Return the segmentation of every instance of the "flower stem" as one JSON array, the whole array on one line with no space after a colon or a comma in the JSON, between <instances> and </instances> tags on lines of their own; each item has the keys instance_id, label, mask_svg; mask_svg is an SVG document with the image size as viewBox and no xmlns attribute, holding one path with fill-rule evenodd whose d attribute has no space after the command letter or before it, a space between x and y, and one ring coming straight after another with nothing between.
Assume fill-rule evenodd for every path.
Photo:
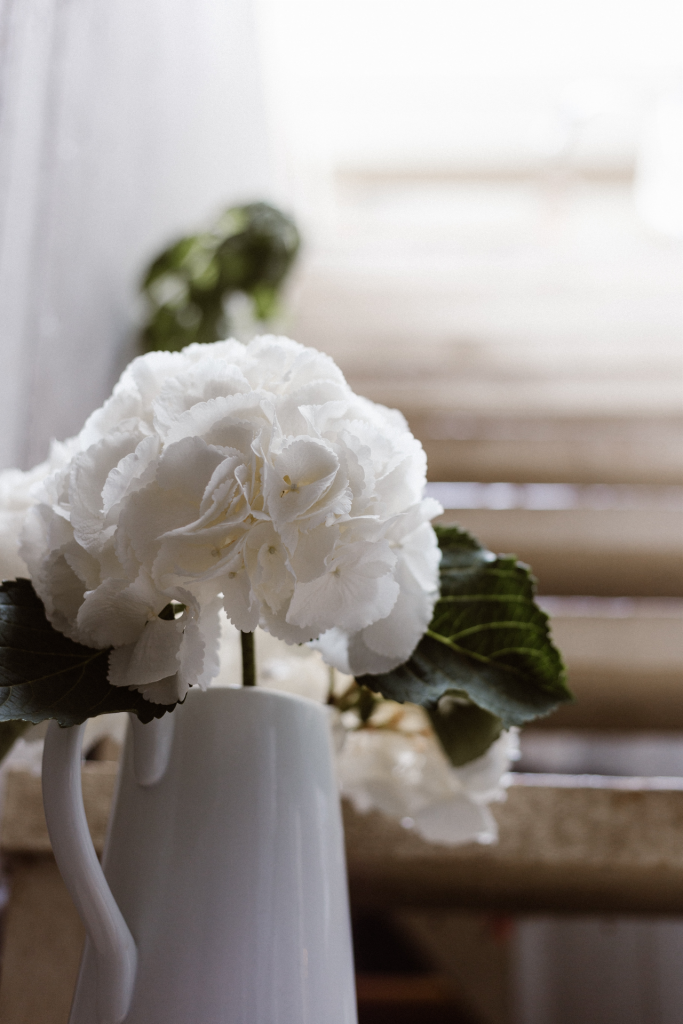
<instances>
[{"instance_id":1,"label":"flower stem","mask_svg":"<svg viewBox=\"0 0 683 1024\"><path fill-rule=\"evenodd\" d=\"M254 632L241 632L242 666L242 678L243 686L256 686L256 671L254 641Z\"/></svg>"},{"instance_id":2,"label":"flower stem","mask_svg":"<svg viewBox=\"0 0 683 1024\"><path fill-rule=\"evenodd\" d=\"M328 690L326 703L329 705L333 705L335 696L335 670L333 666L328 666Z\"/></svg>"}]
</instances>

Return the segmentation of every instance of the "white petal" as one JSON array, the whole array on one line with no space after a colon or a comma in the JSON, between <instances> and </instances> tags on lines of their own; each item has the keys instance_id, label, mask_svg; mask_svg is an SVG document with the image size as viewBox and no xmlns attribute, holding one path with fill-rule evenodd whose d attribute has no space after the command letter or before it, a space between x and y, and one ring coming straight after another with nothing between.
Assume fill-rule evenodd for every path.
<instances>
[{"instance_id":1,"label":"white petal","mask_svg":"<svg viewBox=\"0 0 683 1024\"><path fill-rule=\"evenodd\" d=\"M262 629L278 639L290 644L303 644L313 639L316 634L315 628L307 627L301 627L290 624L287 620L283 610L276 613L272 612L268 606L263 606L259 623Z\"/></svg>"},{"instance_id":2,"label":"white petal","mask_svg":"<svg viewBox=\"0 0 683 1024\"><path fill-rule=\"evenodd\" d=\"M159 681L175 674L180 666L179 652L183 636L183 627L178 620L163 620L158 618L146 624L136 642L117 649L111 652L109 664L109 681L112 685L132 687L138 689L150 683Z\"/></svg>"},{"instance_id":3,"label":"white petal","mask_svg":"<svg viewBox=\"0 0 683 1024\"><path fill-rule=\"evenodd\" d=\"M128 580L107 579L98 588L85 594L76 618L76 626L80 642L95 648L104 648L110 646L123 646L137 641L141 634L148 620L149 610L146 604L134 598L129 591Z\"/></svg>"},{"instance_id":4,"label":"white petal","mask_svg":"<svg viewBox=\"0 0 683 1024\"><path fill-rule=\"evenodd\" d=\"M246 632L252 632L258 626L260 613L259 604L252 591L248 574L245 568L235 573L232 573L222 581L223 591L223 605L229 619L237 629Z\"/></svg>"},{"instance_id":5,"label":"white petal","mask_svg":"<svg viewBox=\"0 0 683 1024\"><path fill-rule=\"evenodd\" d=\"M339 473L339 460L329 447L312 439L297 438L287 445L280 454L275 455L271 466L266 466L266 495L267 507L276 527L304 516L310 516L313 510L317 510L324 517L329 508L334 510L346 487L346 477L337 480Z\"/></svg>"},{"instance_id":6,"label":"white petal","mask_svg":"<svg viewBox=\"0 0 683 1024\"><path fill-rule=\"evenodd\" d=\"M358 677L366 675L377 675L389 672L405 662L407 658L401 653L390 656L381 655L368 646L365 640L365 629L359 632L347 634L347 659L349 667L349 673Z\"/></svg>"},{"instance_id":7,"label":"white petal","mask_svg":"<svg viewBox=\"0 0 683 1024\"><path fill-rule=\"evenodd\" d=\"M34 586L45 607L46 615L54 627L72 639L82 642L75 622L85 595L85 586L67 562L62 548L51 552L41 567L39 575L33 577Z\"/></svg>"},{"instance_id":8,"label":"white petal","mask_svg":"<svg viewBox=\"0 0 683 1024\"><path fill-rule=\"evenodd\" d=\"M141 438L137 430L133 433L117 431L104 438L74 458L71 465L69 485L70 517L76 540L87 549L97 549L101 544L103 531L106 527L103 506L103 490L110 474L125 458L134 452Z\"/></svg>"},{"instance_id":9,"label":"white petal","mask_svg":"<svg viewBox=\"0 0 683 1024\"><path fill-rule=\"evenodd\" d=\"M318 638L309 644L313 649L320 651L325 662L329 665L348 675L352 675L348 655L348 649L349 633L337 628L333 628L326 631Z\"/></svg>"},{"instance_id":10,"label":"white petal","mask_svg":"<svg viewBox=\"0 0 683 1024\"><path fill-rule=\"evenodd\" d=\"M246 536L245 553L247 568L253 593L264 608L275 614L288 602L293 592L296 580L289 567L287 553L278 534L270 523L264 522L254 525Z\"/></svg>"},{"instance_id":11,"label":"white petal","mask_svg":"<svg viewBox=\"0 0 683 1024\"><path fill-rule=\"evenodd\" d=\"M363 630L363 640L365 645L377 653L393 660L395 665L400 664L408 659L427 629L432 618L436 594L428 593L416 586L404 564L399 563L396 572L396 579L400 589L400 594L389 615L373 623ZM360 669L354 666L354 672Z\"/></svg>"},{"instance_id":12,"label":"white petal","mask_svg":"<svg viewBox=\"0 0 683 1024\"><path fill-rule=\"evenodd\" d=\"M309 626L315 632L322 632L335 626L354 631L370 624L376 616L385 617L398 599L399 587L390 572L380 576L351 571L332 571L309 583L296 584L287 617L288 622L303 627Z\"/></svg>"},{"instance_id":13,"label":"white petal","mask_svg":"<svg viewBox=\"0 0 683 1024\"><path fill-rule=\"evenodd\" d=\"M185 627L179 655L180 666L178 674L179 690L183 697L189 686L197 686L201 689L205 689L213 678L218 675L220 667L218 658L220 635L220 621L219 617L220 602L216 597L209 602L205 602L200 612L198 605L196 611L189 616L190 606L178 621ZM190 600L189 593L185 600Z\"/></svg>"},{"instance_id":14,"label":"white petal","mask_svg":"<svg viewBox=\"0 0 683 1024\"><path fill-rule=\"evenodd\" d=\"M490 810L472 801L464 794L455 794L439 802L436 802L412 814L414 828L430 843L445 845L459 845L472 842L477 842L488 845L495 842L498 836L497 824Z\"/></svg>"},{"instance_id":15,"label":"white petal","mask_svg":"<svg viewBox=\"0 0 683 1024\"><path fill-rule=\"evenodd\" d=\"M143 438L133 452L121 459L117 466L110 472L104 485L102 493L102 507L105 514L109 512L112 507L120 502L124 497L148 483L150 475L149 471L159 452L159 439L151 435Z\"/></svg>"},{"instance_id":16,"label":"white petal","mask_svg":"<svg viewBox=\"0 0 683 1024\"><path fill-rule=\"evenodd\" d=\"M187 691L180 681L179 673L167 677L137 688L144 698L153 703L165 705L174 704L183 699Z\"/></svg>"}]
</instances>

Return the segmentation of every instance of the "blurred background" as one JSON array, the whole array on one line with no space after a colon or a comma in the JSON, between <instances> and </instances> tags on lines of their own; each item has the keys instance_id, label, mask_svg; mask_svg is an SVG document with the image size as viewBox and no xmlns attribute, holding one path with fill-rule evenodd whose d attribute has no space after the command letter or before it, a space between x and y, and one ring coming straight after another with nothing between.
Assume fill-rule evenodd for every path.
<instances>
[{"instance_id":1,"label":"blurred background","mask_svg":"<svg viewBox=\"0 0 683 1024\"><path fill-rule=\"evenodd\" d=\"M27 468L47 456L49 441L75 433L136 351L146 314L139 287L150 262L179 237L207 230L226 206L267 200L294 219L302 246L266 326L331 353L359 393L402 410L428 452L430 489L446 508L444 519L463 523L495 551L510 551L531 563L578 701L523 734L515 788L547 786L557 824L554 837L531 830L511 856L531 878L537 860L550 880L544 898L487 860L492 895L458 890L459 859L444 867L442 889L396 884L374 901L353 866L367 863L350 849L361 1022L468 1021L480 1024L674 1024L683 1018L683 399L681 9L675 0L581 0L573 4L491 0L164 0L87 5L84 0L0 1L0 465ZM259 329L252 300L237 291L228 302L232 329L243 340ZM562 849L570 850L573 884L568 890ZM636 840L628 814L636 814L644 830ZM543 842L560 852L544 859Z\"/></svg>"}]
</instances>

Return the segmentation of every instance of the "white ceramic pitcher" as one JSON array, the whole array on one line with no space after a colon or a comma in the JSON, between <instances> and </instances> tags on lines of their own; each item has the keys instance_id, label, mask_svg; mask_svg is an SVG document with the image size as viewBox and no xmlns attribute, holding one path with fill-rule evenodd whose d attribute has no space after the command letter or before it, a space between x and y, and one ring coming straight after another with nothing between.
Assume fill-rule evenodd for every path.
<instances>
[{"instance_id":1,"label":"white ceramic pitcher","mask_svg":"<svg viewBox=\"0 0 683 1024\"><path fill-rule=\"evenodd\" d=\"M101 872L85 825L80 782L81 727L61 730L53 721L47 733L43 772L46 815L57 862L89 932L69 1024L305 1024L356 1024L356 1010L342 826L325 708L301 697L259 689L215 688L204 693L191 690L185 703L157 722L129 729Z\"/></svg>"}]
</instances>

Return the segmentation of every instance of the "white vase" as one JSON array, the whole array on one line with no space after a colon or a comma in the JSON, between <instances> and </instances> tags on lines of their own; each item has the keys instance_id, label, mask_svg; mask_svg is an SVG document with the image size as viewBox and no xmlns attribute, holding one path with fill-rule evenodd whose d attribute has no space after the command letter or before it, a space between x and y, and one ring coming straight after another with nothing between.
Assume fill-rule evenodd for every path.
<instances>
[{"instance_id":1,"label":"white vase","mask_svg":"<svg viewBox=\"0 0 683 1024\"><path fill-rule=\"evenodd\" d=\"M44 799L55 856L89 932L69 1024L309 1024L356 1024L356 1010L342 826L325 708L303 698L265 690L215 688L203 693L191 690L185 703L156 723L129 729L103 862L105 882L86 833L80 790L80 727L64 731L51 722L44 759Z\"/></svg>"}]
</instances>

